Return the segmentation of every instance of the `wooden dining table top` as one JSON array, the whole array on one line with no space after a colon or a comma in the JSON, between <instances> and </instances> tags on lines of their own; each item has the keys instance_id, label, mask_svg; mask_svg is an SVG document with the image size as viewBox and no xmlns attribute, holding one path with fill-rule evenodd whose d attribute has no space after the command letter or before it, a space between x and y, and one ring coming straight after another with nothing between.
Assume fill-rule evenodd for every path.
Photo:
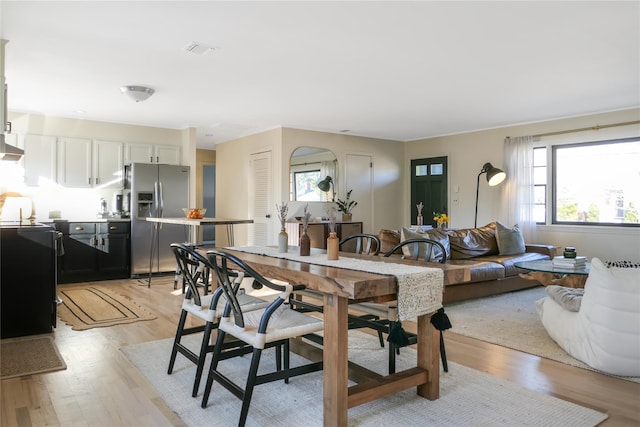
<instances>
[{"instance_id":1,"label":"wooden dining table top","mask_svg":"<svg viewBox=\"0 0 640 427\"><path fill-rule=\"evenodd\" d=\"M293 283L303 283L310 289L333 294L353 300L373 300L377 298L383 300L385 296L395 296L397 292L397 282L394 276L307 263L234 250L229 248L218 249L238 257L264 276ZM387 258L379 256L363 255L352 253L340 252L340 257L353 257L364 260L384 262L390 262L441 269L444 274L443 280L445 285L461 283L470 280L470 270L468 266L409 260L392 257Z\"/></svg>"}]
</instances>

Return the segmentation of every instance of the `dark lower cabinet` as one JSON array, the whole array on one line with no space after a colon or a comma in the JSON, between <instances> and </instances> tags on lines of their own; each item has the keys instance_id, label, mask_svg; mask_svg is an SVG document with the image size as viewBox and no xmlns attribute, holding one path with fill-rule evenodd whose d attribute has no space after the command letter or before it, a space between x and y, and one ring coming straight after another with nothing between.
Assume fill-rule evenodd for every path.
<instances>
[{"instance_id":1,"label":"dark lower cabinet","mask_svg":"<svg viewBox=\"0 0 640 427\"><path fill-rule=\"evenodd\" d=\"M51 332L56 323L56 231L50 227L40 224L23 226L19 225L12 227L0 224L0 338L7 338L46 333Z\"/></svg>"},{"instance_id":2,"label":"dark lower cabinet","mask_svg":"<svg viewBox=\"0 0 640 427\"><path fill-rule=\"evenodd\" d=\"M130 222L113 222L81 223L68 222L70 223L57 223L56 227L63 232L64 253L59 262L59 283L70 283L94 280L104 280L126 278L130 277Z\"/></svg>"}]
</instances>

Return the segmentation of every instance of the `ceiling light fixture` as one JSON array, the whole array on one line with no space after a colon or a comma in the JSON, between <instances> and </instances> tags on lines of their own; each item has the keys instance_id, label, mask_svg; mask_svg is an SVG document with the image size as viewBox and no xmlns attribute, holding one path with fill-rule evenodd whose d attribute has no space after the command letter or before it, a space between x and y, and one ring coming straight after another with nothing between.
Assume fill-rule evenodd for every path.
<instances>
[{"instance_id":1,"label":"ceiling light fixture","mask_svg":"<svg viewBox=\"0 0 640 427\"><path fill-rule=\"evenodd\" d=\"M129 85L127 86L121 86L120 89L122 92L124 94L134 101L139 102L144 101L156 92L153 89L141 86Z\"/></svg>"}]
</instances>

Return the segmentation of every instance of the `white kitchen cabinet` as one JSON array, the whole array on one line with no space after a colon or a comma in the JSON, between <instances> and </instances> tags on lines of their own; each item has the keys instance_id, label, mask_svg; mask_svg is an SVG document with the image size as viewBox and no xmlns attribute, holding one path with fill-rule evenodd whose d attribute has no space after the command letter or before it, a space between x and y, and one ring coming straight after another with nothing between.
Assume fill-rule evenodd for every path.
<instances>
[{"instance_id":1,"label":"white kitchen cabinet","mask_svg":"<svg viewBox=\"0 0 640 427\"><path fill-rule=\"evenodd\" d=\"M181 164L180 151L180 147L176 146L168 145L156 145L155 147L156 163L166 164L179 165Z\"/></svg>"},{"instance_id":2,"label":"white kitchen cabinet","mask_svg":"<svg viewBox=\"0 0 640 427\"><path fill-rule=\"evenodd\" d=\"M169 145L160 145L140 143L127 143L125 159L126 163L149 163L172 164L177 165L181 164L180 153L180 147Z\"/></svg>"},{"instance_id":3,"label":"white kitchen cabinet","mask_svg":"<svg viewBox=\"0 0 640 427\"><path fill-rule=\"evenodd\" d=\"M131 143L127 143L125 157L126 163L153 163L154 149L154 144Z\"/></svg>"},{"instance_id":4,"label":"white kitchen cabinet","mask_svg":"<svg viewBox=\"0 0 640 427\"><path fill-rule=\"evenodd\" d=\"M124 144L120 142L96 140L93 143L93 170L94 186L101 188L121 188L123 184L124 155Z\"/></svg>"},{"instance_id":5,"label":"white kitchen cabinet","mask_svg":"<svg viewBox=\"0 0 640 427\"><path fill-rule=\"evenodd\" d=\"M31 135L25 135L24 140L24 147L25 153L23 157L24 171L24 180L26 185L31 186L38 186L47 182L52 183L56 183L57 173L56 153L57 151L57 137L53 136Z\"/></svg>"},{"instance_id":6,"label":"white kitchen cabinet","mask_svg":"<svg viewBox=\"0 0 640 427\"><path fill-rule=\"evenodd\" d=\"M60 138L58 142L58 183L64 187L73 188L85 188L92 187L94 183L92 172L92 139L70 138Z\"/></svg>"}]
</instances>

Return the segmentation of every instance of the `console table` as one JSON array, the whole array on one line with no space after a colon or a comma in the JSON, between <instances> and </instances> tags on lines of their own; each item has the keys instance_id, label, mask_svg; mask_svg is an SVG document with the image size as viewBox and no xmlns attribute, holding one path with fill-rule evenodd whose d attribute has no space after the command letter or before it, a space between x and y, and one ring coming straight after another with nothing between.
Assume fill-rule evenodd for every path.
<instances>
[{"instance_id":1,"label":"console table","mask_svg":"<svg viewBox=\"0 0 640 427\"><path fill-rule=\"evenodd\" d=\"M312 248L326 249L326 244L329 233L329 221L315 221L308 224L307 234L309 235ZM362 233L363 226L362 222L341 222L336 222L336 233L339 240L350 235ZM289 245L298 246L299 242L299 237L302 233L302 223L297 221L286 223L286 228L289 238ZM353 244L353 249L347 245L340 251L351 252L355 251L355 242L348 242Z\"/></svg>"}]
</instances>

